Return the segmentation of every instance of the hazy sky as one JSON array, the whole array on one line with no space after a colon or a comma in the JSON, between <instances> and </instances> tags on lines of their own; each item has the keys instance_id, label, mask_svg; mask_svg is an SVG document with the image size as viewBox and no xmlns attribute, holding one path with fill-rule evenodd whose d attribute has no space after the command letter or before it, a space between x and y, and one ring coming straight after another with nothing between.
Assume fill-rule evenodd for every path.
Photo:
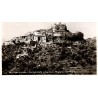
<instances>
[{"instance_id":1,"label":"hazy sky","mask_svg":"<svg viewBox=\"0 0 98 98\"><path fill-rule=\"evenodd\" d=\"M2 28L3 26L2 30L3 28L2 32L4 33L2 34L3 38L2 37L3 41L6 41L12 39L14 37L18 37L26 34L26 33L31 31L32 33L34 30L43 29L47 29L51 27L51 25L52 27L54 23L57 23L55 22L4 22ZM68 30L69 30L74 33L77 31L80 31L84 33L84 38L95 37L96 35L96 23L94 22L66 22L66 23Z\"/></svg>"}]
</instances>

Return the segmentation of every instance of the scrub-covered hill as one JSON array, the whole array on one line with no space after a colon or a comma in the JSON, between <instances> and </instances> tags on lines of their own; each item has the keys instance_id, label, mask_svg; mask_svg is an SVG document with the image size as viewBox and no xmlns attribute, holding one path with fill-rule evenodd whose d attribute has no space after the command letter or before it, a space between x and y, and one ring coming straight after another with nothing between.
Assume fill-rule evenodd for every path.
<instances>
[{"instance_id":1,"label":"scrub-covered hill","mask_svg":"<svg viewBox=\"0 0 98 98\"><path fill-rule=\"evenodd\" d=\"M50 42L43 43L30 40L32 41L28 44L24 42L18 42L18 44L14 42L14 44L9 44L7 45L3 44L2 49L2 74L6 74L4 75L11 74L50 74L96 74L96 38L92 38L84 39L83 37L83 33L79 32L74 34L69 31L68 30L64 37L60 36L59 38L56 36L53 38L54 42ZM52 38L51 37L50 35L49 38L47 36L47 39Z\"/></svg>"},{"instance_id":2,"label":"scrub-covered hill","mask_svg":"<svg viewBox=\"0 0 98 98\"><path fill-rule=\"evenodd\" d=\"M70 41L66 41L65 43L60 45L56 44L50 44L45 47L42 46L38 44L36 48L33 50L27 48L27 52L26 53L24 52L24 55L19 57L16 57L20 54L23 53L23 49L24 50L22 45L10 45L2 46L2 53L3 51L2 60L2 68L3 74L37 74L41 73L46 74L46 73L55 74L96 74L96 39L88 39L84 41L78 41L74 42ZM68 43L69 43L71 44L68 45ZM67 42L67 46L66 45Z\"/></svg>"}]
</instances>

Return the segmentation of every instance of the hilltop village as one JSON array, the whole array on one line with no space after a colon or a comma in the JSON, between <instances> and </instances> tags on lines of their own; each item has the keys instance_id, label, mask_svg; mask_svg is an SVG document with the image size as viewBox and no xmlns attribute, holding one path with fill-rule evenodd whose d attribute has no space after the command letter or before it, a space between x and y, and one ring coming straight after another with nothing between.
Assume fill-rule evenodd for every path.
<instances>
[{"instance_id":1,"label":"hilltop village","mask_svg":"<svg viewBox=\"0 0 98 98\"><path fill-rule=\"evenodd\" d=\"M8 41L4 42L5 45L9 44L13 44L24 43L31 44L29 43L33 41L37 42L42 43L40 44L45 43L47 44L52 43L60 43L65 40L66 40L66 39L75 41L82 40L83 40L83 33L79 32L75 33L71 33L68 29L67 31L67 27L66 24L62 24L61 22L57 24L53 24L55 25L49 29L42 29L31 32L29 32L24 36L16 37L11 40L12 41Z\"/></svg>"},{"instance_id":2,"label":"hilltop village","mask_svg":"<svg viewBox=\"0 0 98 98\"><path fill-rule=\"evenodd\" d=\"M31 32L28 32L26 35L14 38L9 41L4 42L2 48L2 74L96 74L96 38L94 38L84 39L84 34L81 32L72 33L69 29L68 31L66 24L62 24L60 21L58 24L54 24L54 26L48 29L42 29Z\"/></svg>"}]
</instances>

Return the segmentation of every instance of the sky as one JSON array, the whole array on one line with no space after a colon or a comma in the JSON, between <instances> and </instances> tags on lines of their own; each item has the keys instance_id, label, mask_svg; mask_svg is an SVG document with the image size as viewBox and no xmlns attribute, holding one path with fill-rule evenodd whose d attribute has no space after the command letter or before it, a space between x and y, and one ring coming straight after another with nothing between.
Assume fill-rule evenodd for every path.
<instances>
[{"instance_id":1,"label":"sky","mask_svg":"<svg viewBox=\"0 0 98 98\"><path fill-rule=\"evenodd\" d=\"M13 37L18 37L24 35L29 32L32 32L39 29L47 29L54 25L54 23L58 23L56 22L4 22L2 25L2 38L3 42L6 41L13 39ZM96 23L94 22L61 22L64 23L67 25L68 30L69 30L73 33L78 32L76 31L80 31L84 33L84 38L91 38L96 37Z\"/></svg>"}]
</instances>

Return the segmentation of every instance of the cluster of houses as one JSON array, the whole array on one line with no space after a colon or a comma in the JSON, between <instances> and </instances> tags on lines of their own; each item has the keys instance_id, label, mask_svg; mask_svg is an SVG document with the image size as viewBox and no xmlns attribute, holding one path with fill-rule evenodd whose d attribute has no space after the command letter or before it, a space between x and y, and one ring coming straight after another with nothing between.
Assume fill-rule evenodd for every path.
<instances>
[{"instance_id":1,"label":"cluster of houses","mask_svg":"<svg viewBox=\"0 0 98 98\"><path fill-rule=\"evenodd\" d=\"M82 33L78 32L79 33L73 33L75 34L71 33L68 29L67 31L67 26L65 24L59 23L58 24L54 24L54 26L49 29L42 29L31 32L29 32L24 36L16 37L11 40L12 41L7 41L2 44L7 45L12 44L16 45L19 45L23 47L19 48L22 50L22 53L18 54L16 57L17 59L21 57L22 56L27 56L28 54L28 49L32 50L32 51L39 45L43 45L43 47L48 47L46 46L52 44L50 43L56 44L60 44L65 41L66 38L68 38L72 40L76 39L80 40L79 39L83 38L83 35L81 36ZM77 45L79 42L76 41L74 44L75 45ZM68 46L67 48L71 48L71 45L70 47ZM38 43L40 44L37 44Z\"/></svg>"},{"instance_id":2,"label":"cluster of houses","mask_svg":"<svg viewBox=\"0 0 98 98\"><path fill-rule=\"evenodd\" d=\"M57 24L53 24L55 25L49 29L42 29L31 32L30 31L27 35L13 38L11 41L7 41L3 43L6 45L8 44L19 43L24 42L28 44L31 42L29 41L34 41L46 43L49 42L58 42L62 39L64 38L62 37L65 37L66 32L70 32L67 30L67 26L64 24L62 24L61 22Z\"/></svg>"}]
</instances>

